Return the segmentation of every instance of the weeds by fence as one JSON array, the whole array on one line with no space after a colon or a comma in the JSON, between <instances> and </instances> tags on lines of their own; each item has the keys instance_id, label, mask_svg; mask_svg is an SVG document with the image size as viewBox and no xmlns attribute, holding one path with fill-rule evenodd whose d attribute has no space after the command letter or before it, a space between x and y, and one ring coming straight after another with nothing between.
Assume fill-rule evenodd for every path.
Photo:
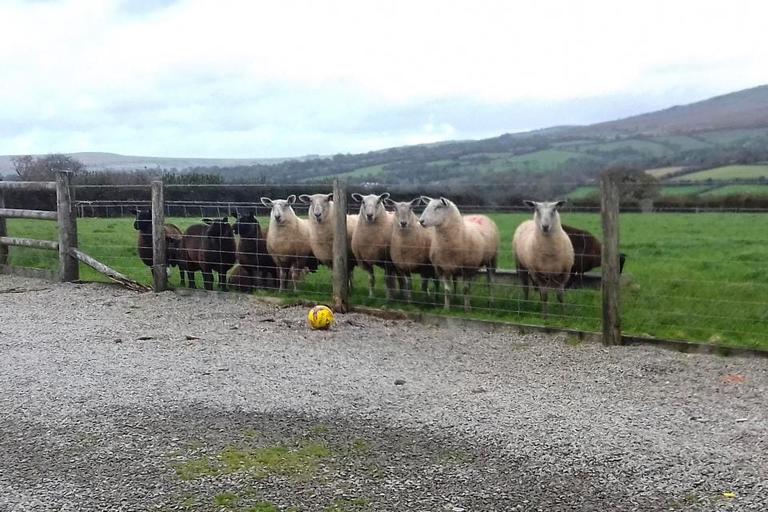
<instances>
[{"instance_id":1,"label":"weeds by fence","mask_svg":"<svg viewBox=\"0 0 768 512\"><path fill-rule=\"evenodd\" d=\"M472 204L457 204L462 214L483 213L496 224L501 235L495 277L490 286L482 268L468 290L471 312L464 313L461 281L449 311L443 311L443 283L422 290L423 275L414 274L410 299L402 275L390 276L390 298L386 296L384 268L390 261L375 261L373 297L368 295L368 276L358 263L349 281L345 280L343 258L352 256L340 238L334 249L334 271L306 259L306 270L297 269L293 275L301 280L297 291L277 292L274 277L257 275L253 292L334 304L340 310L347 306L369 306L495 319L592 331L604 331L605 341L616 340L617 333L712 342L754 347L768 346L768 274L763 270L768 252L764 210L742 213L706 209L634 211L625 208L606 225L598 209L566 206L561 209L562 223L589 231L603 243L601 257L613 261L614 265L598 268L572 283L566 291L562 308L551 294L549 315L543 319L540 297L534 292L525 298L517 274L511 239L517 226L534 215L525 208L479 208ZM220 218L253 210L264 232L269 228L269 211L259 200L262 195L276 199L270 187L251 187L252 201L210 201L205 198L156 201L164 187L156 188L153 212L162 213L151 220L150 237L154 234L149 267L137 257L138 233L133 226L136 208L151 209L152 191L146 187L140 200L106 200L72 203L77 214L77 244L81 250L136 281L163 289L164 255L169 263L186 263L187 258L161 250L160 221L177 225L182 232L206 218ZM60 238L55 224L13 217L7 223L7 236L54 241ZM55 255L24 247L10 247L8 264L49 269L59 268ZM168 287L180 287L179 268L173 265ZM307 206L296 200L293 210L309 223ZM305 193L333 193L327 186L303 186ZM341 213L357 215L361 205L351 202ZM102 279L99 274L84 268L81 276L87 280ZM624 272L619 276L619 251L627 256ZM416 218L422 213L423 204L415 207ZM349 294L343 289L345 282L353 285ZM401 195L392 199L410 200L414 197ZM204 286L197 271L197 288ZM336 197L351 197L336 190Z\"/></svg>"}]
</instances>

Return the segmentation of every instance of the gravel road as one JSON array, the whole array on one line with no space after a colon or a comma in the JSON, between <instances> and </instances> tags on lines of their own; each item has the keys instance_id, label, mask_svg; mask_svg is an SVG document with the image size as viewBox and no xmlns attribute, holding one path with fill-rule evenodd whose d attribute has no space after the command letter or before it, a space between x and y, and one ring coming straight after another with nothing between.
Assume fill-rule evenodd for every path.
<instances>
[{"instance_id":1,"label":"gravel road","mask_svg":"<svg viewBox=\"0 0 768 512\"><path fill-rule=\"evenodd\" d=\"M597 344L579 344L560 336L433 328L405 321L387 321L355 314L340 316L333 331L310 332L304 323L306 308L278 308L235 294L139 294L99 284L61 284L0 275L0 511L202 510L207 511L347 511L768 510L768 360L684 354L650 347L605 348Z\"/></svg>"}]
</instances>

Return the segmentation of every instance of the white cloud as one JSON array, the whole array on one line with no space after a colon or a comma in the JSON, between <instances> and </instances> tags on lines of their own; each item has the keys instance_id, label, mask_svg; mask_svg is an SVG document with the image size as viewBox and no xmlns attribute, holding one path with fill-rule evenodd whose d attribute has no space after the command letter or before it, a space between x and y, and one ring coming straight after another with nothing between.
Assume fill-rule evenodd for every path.
<instances>
[{"instance_id":1,"label":"white cloud","mask_svg":"<svg viewBox=\"0 0 768 512\"><path fill-rule=\"evenodd\" d=\"M506 107L527 102L565 102L582 98L635 96L668 97L693 99L768 82L768 46L761 40L768 7L762 0L643 2L549 0L538 2L424 0L419 2L348 0L218 1L187 0L154 2L69 0L45 2L5 2L0 5L0 65L4 71L0 87L1 153L98 150L149 154L205 156L268 156L376 149L374 144L391 145L480 136L488 130L467 131L423 106L435 102ZM503 130L534 127L511 118ZM408 124L396 125L392 112L407 112ZM388 117L388 129L375 127L375 116Z\"/></svg>"}]
</instances>

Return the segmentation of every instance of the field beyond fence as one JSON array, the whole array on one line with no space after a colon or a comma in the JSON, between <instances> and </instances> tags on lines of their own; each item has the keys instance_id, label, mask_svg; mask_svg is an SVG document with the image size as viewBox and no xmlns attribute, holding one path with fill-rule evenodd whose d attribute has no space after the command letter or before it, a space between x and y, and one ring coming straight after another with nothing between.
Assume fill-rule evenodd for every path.
<instances>
[{"instance_id":1,"label":"field beyond fence","mask_svg":"<svg viewBox=\"0 0 768 512\"><path fill-rule=\"evenodd\" d=\"M621 280L621 328L623 334L716 343L723 345L768 349L768 232L765 213L702 212L694 213L675 212L625 213L620 214L620 250L628 256ZM368 298L367 275L358 268L354 272L350 304L447 314L590 331L601 331L601 291L593 288L575 288L567 290L565 308L560 309L554 296L550 296L550 316L542 318L540 301L536 292L525 302L517 281L499 278L494 286L495 303L490 306L485 278L478 275L472 286L472 312L464 313L459 295L448 313L442 310L442 295L431 297L420 292L419 277L415 278L413 299L409 303L400 295L389 301L385 299L382 270L377 270L376 297ZM78 247L84 252L138 282L149 285L152 281L150 270L138 258L131 205L104 202L79 210L84 216L77 219ZM196 206L166 203L167 222L175 223L183 229L200 221L201 216L225 215L232 209L258 207L257 196L270 195L267 188L254 192L254 204L200 203ZM498 268L511 270L516 268L511 246L512 233L520 223L532 217L532 213L520 211L485 211L498 225L501 236ZM300 298L325 304L331 300L331 272L323 266L307 276L296 291L279 294L289 300ZM7 219L7 236L57 240L56 222L25 219ZM10 247L9 265L55 270L59 262L56 253L23 247ZM601 239L600 211L574 211L565 206L561 212L562 223L588 230ZM82 266L80 278L87 281L105 281L105 276ZM268 211L261 207L258 211L261 225L266 228L269 224ZM179 283L178 270L174 269L168 284L176 288ZM307 206L296 204L296 214L306 218ZM259 290L254 293L276 295L275 290ZM462 211L472 211L468 205L458 205ZM120 208L124 216L115 216L114 208ZM357 205L351 203L349 211L356 211ZM175 216L186 210L188 217ZM197 287L203 287L198 273Z\"/></svg>"}]
</instances>

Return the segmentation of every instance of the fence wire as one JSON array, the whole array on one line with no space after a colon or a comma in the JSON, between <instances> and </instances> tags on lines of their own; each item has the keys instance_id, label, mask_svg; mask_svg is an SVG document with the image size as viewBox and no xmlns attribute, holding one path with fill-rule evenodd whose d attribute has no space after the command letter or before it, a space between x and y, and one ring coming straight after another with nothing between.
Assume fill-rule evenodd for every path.
<instances>
[{"instance_id":1,"label":"fence wire","mask_svg":"<svg viewBox=\"0 0 768 512\"><path fill-rule=\"evenodd\" d=\"M409 215L398 215L398 206L386 200L369 213L351 196L348 200L349 221L358 223L348 242L353 265L351 304L472 316L593 331L601 330L600 267L601 220L599 208L565 205L559 208L560 224L587 232L579 243L570 236L575 261L584 263L584 273L550 271L546 313L539 276L533 275L527 297L512 239L517 227L535 216L528 206L490 206L472 202L455 204L461 216L482 215L471 222L495 226L500 236L493 261L467 263L480 244L477 238L461 239L461 231L444 234L436 252L430 252L411 232L430 232L418 222L427 207L422 201L414 201ZM621 309L622 331L634 335L758 345L768 339L767 261L766 210L656 208L623 204L620 216L620 250L626 257L621 280ZM332 294L332 276L327 255L329 228L320 224L334 221L328 214L318 222L315 211L296 197L290 209L304 227L302 233L322 232L317 238L326 242L322 255L308 241L302 250L267 250L268 231L273 227L276 238L295 242L302 237L270 220L271 208L259 199L263 196L279 199L268 186L252 187L252 201L226 201L191 198L165 201L170 285L265 294L281 294L327 304ZM145 199L77 201L79 246L83 251L137 281L151 284L151 221L149 196ZM18 265L55 268L55 253L10 247L10 261ZM9 235L28 236L29 222L9 221ZM330 194L330 187L305 185L306 194ZM45 223L50 231L33 237L56 240L55 223ZM83 279L98 279L97 274L84 271ZM556 282L567 283L560 294ZM400 203L417 198L399 196Z\"/></svg>"}]
</instances>

